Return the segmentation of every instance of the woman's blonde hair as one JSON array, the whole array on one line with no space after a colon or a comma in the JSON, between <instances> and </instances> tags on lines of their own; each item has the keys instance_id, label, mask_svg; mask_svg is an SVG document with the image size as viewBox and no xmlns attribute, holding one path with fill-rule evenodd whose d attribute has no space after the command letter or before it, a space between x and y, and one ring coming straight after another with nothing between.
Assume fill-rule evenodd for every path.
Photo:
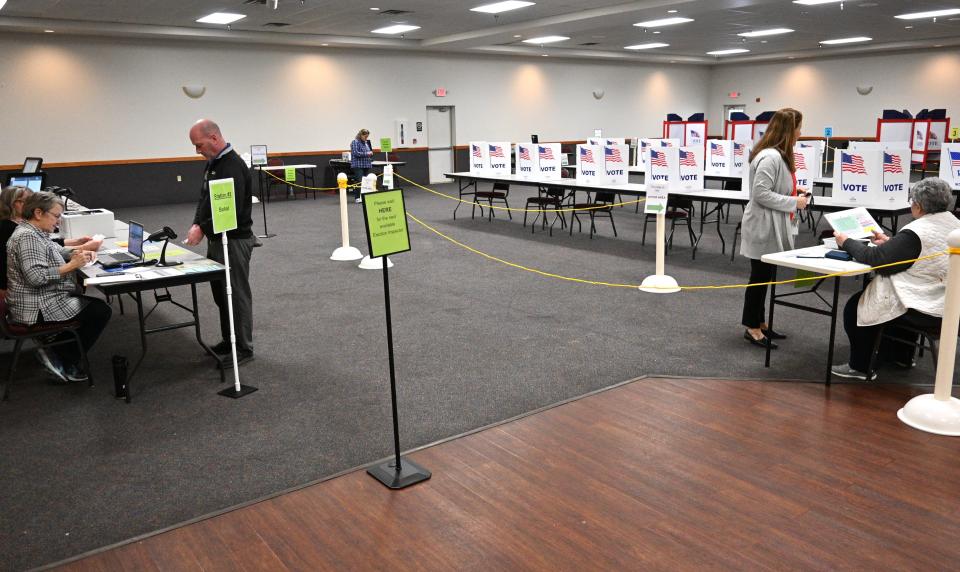
<instances>
[{"instance_id":1,"label":"woman's blonde hair","mask_svg":"<svg viewBox=\"0 0 960 572\"><path fill-rule=\"evenodd\" d=\"M14 203L18 200L26 200L29 196L33 194L33 191L26 187L20 186L7 186L0 194L0 220L12 220L16 213Z\"/></svg>"},{"instance_id":2,"label":"woman's blonde hair","mask_svg":"<svg viewBox=\"0 0 960 572\"><path fill-rule=\"evenodd\" d=\"M360 140L362 135L363 136L369 136L369 130L365 129L361 129L357 134L355 138L355 139Z\"/></svg>"},{"instance_id":3,"label":"woman's blonde hair","mask_svg":"<svg viewBox=\"0 0 960 572\"><path fill-rule=\"evenodd\" d=\"M792 108L784 108L775 112L768 125L767 130L751 152L751 159L764 149L773 148L777 150L787 164L791 172L796 172L794 157L794 147L797 142L797 130L801 126L803 118L802 113Z\"/></svg>"}]
</instances>

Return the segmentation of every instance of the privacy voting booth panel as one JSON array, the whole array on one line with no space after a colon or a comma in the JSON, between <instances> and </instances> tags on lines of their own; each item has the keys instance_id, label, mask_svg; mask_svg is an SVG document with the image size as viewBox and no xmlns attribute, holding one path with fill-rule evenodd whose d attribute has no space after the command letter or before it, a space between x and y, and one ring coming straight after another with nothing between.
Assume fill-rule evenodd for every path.
<instances>
[{"instance_id":1,"label":"privacy voting booth panel","mask_svg":"<svg viewBox=\"0 0 960 572\"><path fill-rule=\"evenodd\" d=\"M692 146L699 145L706 149L706 144L708 128L708 121L705 120L701 121L663 121L663 139L676 139L680 141L681 146Z\"/></svg>"},{"instance_id":2,"label":"privacy voting booth panel","mask_svg":"<svg viewBox=\"0 0 960 572\"><path fill-rule=\"evenodd\" d=\"M753 132L756 121L752 120L740 120L738 121L726 120L724 127L724 139L742 142L753 142Z\"/></svg>"},{"instance_id":3,"label":"privacy voting booth panel","mask_svg":"<svg viewBox=\"0 0 960 572\"><path fill-rule=\"evenodd\" d=\"M894 141L909 141L911 146L911 159L913 163L918 163L925 169L929 159L939 157L939 153L948 136L950 124L950 118L942 119L877 119L877 142Z\"/></svg>"}]
</instances>

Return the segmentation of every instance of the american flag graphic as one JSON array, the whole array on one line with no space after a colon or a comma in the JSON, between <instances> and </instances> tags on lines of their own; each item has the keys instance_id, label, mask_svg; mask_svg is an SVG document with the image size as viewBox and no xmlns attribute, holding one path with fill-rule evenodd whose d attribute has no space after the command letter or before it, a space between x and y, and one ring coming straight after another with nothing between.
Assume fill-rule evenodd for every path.
<instances>
[{"instance_id":1,"label":"american flag graphic","mask_svg":"<svg viewBox=\"0 0 960 572\"><path fill-rule=\"evenodd\" d=\"M665 153L651 150L650 154L651 160L651 164L654 165L664 167L668 167Z\"/></svg>"},{"instance_id":2,"label":"american flag graphic","mask_svg":"<svg viewBox=\"0 0 960 572\"><path fill-rule=\"evenodd\" d=\"M744 153L744 146L740 144L736 143L734 143L734 156L740 156L742 157Z\"/></svg>"},{"instance_id":3,"label":"american flag graphic","mask_svg":"<svg viewBox=\"0 0 960 572\"><path fill-rule=\"evenodd\" d=\"M620 152L617 148L611 147L605 147L604 155L607 162L623 162L622 157Z\"/></svg>"},{"instance_id":4,"label":"american flag graphic","mask_svg":"<svg viewBox=\"0 0 960 572\"><path fill-rule=\"evenodd\" d=\"M696 167L697 165L695 153L691 151L687 152L688 151L679 150L680 166L685 166Z\"/></svg>"},{"instance_id":5,"label":"american flag graphic","mask_svg":"<svg viewBox=\"0 0 960 572\"><path fill-rule=\"evenodd\" d=\"M476 158L482 159L482 152L479 146L474 145L473 147L472 145L472 156Z\"/></svg>"},{"instance_id":6,"label":"american flag graphic","mask_svg":"<svg viewBox=\"0 0 960 572\"><path fill-rule=\"evenodd\" d=\"M955 168L960 167L960 152L950 151L951 166Z\"/></svg>"},{"instance_id":7,"label":"american flag graphic","mask_svg":"<svg viewBox=\"0 0 960 572\"><path fill-rule=\"evenodd\" d=\"M796 170L807 170L807 166L803 154L798 153L794 153L794 157L795 167Z\"/></svg>"},{"instance_id":8,"label":"american flag graphic","mask_svg":"<svg viewBox=\"0 0 960 572\"><path fill-rule=\"evenodd\" d=\"M502 147L494 145L489 145L489 153L490 157L505 158Z\"/></svg>"},{"instance_id":9,"label":"american flag graphic","mask_svg":"<svg viewBox=\"0 0 960 572\"><path fill-rule=\"evenodd\" d=\"M868 173L865 169L862 156L844 153L841 153L842 157L842 162L841 171L849 173L866 175Z\"/></svg>"},{"instance_id":10,"label":"american flag graphic","mask_svg":"<svg viewBox=\"0 0 960 572\"><path fill-rule=\"evenodd\" d=\"M530 161L531 159L528 148L526 147L520 147L519 157L522 160Z\"/></svg>"},{"instance_id":11,"label":"american flag graphic","mask_svg":"<svg viewBox=\"0 0 960 572\"><path fill-rule=\"evenodd\" d=\"M883 173L902 174L903 172L901 161L899 155L884 153L883 156Z\"/></svg>"},{"instance_id":12,"label":"american flag graphic","mask_svg":"<svg viewBox=\"0 0 960 572\"><path fill-rule=\"evenodd\" d=\"M712 143L710 144L711 150L711 156L717 156L724 157L724 151L722 146Z\"/></svg>"},{"instance_id":13,"label":"american flag graphic","mask_svg":"<svg viewBox=\"0 0 960 572\"><path fill-rule=\"evenodd\" d=\"M938 138L935 132L931 131L930 134L930 140L933 141L937 141L938 139Z\"/></svg>"},{"instance_id":14,"label":"american flag graphic","mask_svg":"<svg viewBox=\"0 0 960 572\"><path fill-rule=\"evenodd\" d=\"M661 147L670 147L672 146L671 142L665 140L661 140L660 143L661 143Z\"/></svg>"},{"instance_id":15,"label":"american flag graphic","mask_svg":"<svg viewBox=\"0 0 960 572\"><path fill-rule=\"evenodd\" d=\"M546 147L538 146L538 152L540 160L554 160L554 156L551 148Z\"/></svg>"},{"instance_id":16,"label":"american flag graphic","mask_svg":"<svg viewBox=\"0 0 960 572\"><path fill-rule=\"evenodd\" d=\"M586 162L593 163L594 161L593 154L591 150L581 146L580 153L580 158L581 162Z\"/></svg>"},{"instance_id":17,"label":"american flag graphic","mask_svg":"<svg viewBox=\"0 0 960 572\"><path fill-rule=\"evenodd\" d=\"M697 131L693 130L690 131L690 136L694 138L701 138L701 136Z\"/></svg>"},{"instance_id":18,"label":"american flag graphic","mask_svg":"<svg viewBox=\"0 0 960 572\"><path fill-rule=\"evenodd\" d=\"M616 141L608 140L606 141L606 145L610 145L610 146L619 144Z\"/></svg>"}]
</instances>

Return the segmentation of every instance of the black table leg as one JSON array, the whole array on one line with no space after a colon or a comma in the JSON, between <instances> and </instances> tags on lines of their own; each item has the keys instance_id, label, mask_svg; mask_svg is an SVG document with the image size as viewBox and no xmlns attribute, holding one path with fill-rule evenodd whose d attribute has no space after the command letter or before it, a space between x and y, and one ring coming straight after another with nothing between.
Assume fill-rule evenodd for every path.
<instances>
[{"instance_id":1,"label":"black table leg","mask_svg":"<svg viewBox=\"0 0 960 572\"><path fill-rule=\"evenodd\" d=\"M827 363L826 370L825 383L828 387L831 383L831 371L834 353L834 345L835 339L839 290L840 276L835 276L834 281L833 298L831 312L831 321Z\"/></svg>"},{"instance_id":2,"label":"black table leg","mask_svg":"<svg viewBox=\"0 0 960 572\"><path fill-rule=\"evenodd\" d=\"M225 369L223 366L223 359L218 355L203 341L200 326L198 301L196 284L191 284L192 310L195 332L197 340L206 353L214 358L217 362L217 366L220 372L220 383L225 383Z\"/></svg>"},{"instance_id":3,"label":"black table leg","mask_svg":"<svg viewBox=\"0 0 960 572\"><path fill-rule=\"evenodd\" d=\"M768 330L772 331L773 329L774 309L776 297L776 284L770 284L770 300L768 312L768 319L767 324ZM765 367L769 367L772 348L769 338L765 350ZM776 266L774 266L771 283L776 281Z\"/></svg>"},{"instance_id":4,"label":"black table leg","mask_svg":"<svg viewBox=\"0 0 960 572\"><path fill-rule=\"evenodd\" d=\"M142 294L139 290L135 292L135 299L137 307L139 327L141 343L141 352L139 357L133 367L129 371L126 382L126 390L125 401L127 404L131 403L132 385L132 380L137 370L145 357L147 350L147 336L145 319L143 309L142 298Z\"/></svg>"}]
</instances>

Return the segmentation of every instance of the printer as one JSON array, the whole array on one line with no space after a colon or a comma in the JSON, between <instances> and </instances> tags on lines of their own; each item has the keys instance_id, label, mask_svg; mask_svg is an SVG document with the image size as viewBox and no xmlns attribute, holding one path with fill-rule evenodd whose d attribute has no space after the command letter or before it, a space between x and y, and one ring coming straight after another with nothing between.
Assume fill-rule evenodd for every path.
<instances>
[{"instance_id":1,"label":"printer","mask_svg":"<svg viewBox=\"0 0 960 572\"><path fill-rule=\"evenodd\" d=\"M114 213L106 209L90 209L77 211L67 211L62 214L60 222L60 236L68 239L86 236L93 236L97 234L101 234L106 237L115 237Z\"/></svg>"}]
</instances>

